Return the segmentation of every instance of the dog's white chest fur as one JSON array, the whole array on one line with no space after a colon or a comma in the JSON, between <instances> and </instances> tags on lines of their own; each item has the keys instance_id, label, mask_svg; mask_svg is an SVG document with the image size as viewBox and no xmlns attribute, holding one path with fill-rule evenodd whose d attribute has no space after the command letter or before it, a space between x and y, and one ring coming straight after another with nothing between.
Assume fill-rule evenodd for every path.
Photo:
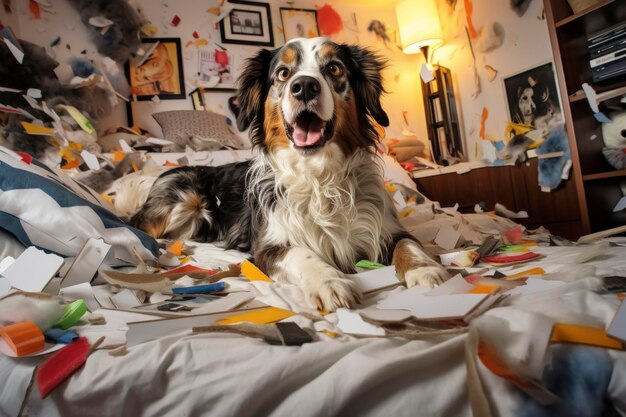
<instances>
[{"instance_id":1,"label":"dog's white chest fur","mask_svg":"<svg viewBox=\"0 0 626 417\"><path fill-rule=\"evenodd\" d=\"M360 151L346 159L336 145L330 144L312 157L303 158L291 149L280 150L270 163L275 168L276 204L267 215L267 228L261 238L266 244L308 247L328 263L342 270L350 270L359 256L374 260L381 259L382 247L386 247L400 228L391 211L389 200L383 185L381 171L371 155L364 151Z\"/></svg>"}]
</instances>

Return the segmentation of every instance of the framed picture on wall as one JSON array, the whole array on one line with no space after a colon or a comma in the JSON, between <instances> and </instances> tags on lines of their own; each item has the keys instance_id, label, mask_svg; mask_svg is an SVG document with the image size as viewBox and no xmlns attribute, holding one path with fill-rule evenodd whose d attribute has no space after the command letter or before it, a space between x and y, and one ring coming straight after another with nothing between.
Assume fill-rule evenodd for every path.
<instances>
[{"instance_id":1,"label":"framed picture on wall","mask_svg":"<svg viewBox=\"0 0 626 417\"><path fill-rule=\"evenodd\" d=\"M503 79L508 110L510 120L514 123L528 125L534 128L540 128L547 127L550 122L562 121L561 106L554 69L552 61L510 76Z\"/></svg>"},{"instance_id":2,"label":"framed picture on wall","mask_svg":"<svg viewBox=\"0 0 626 417\"><path fill-rule=\"evenodd\" d=\"M156 96L160 99L186 99L185 90L180 38L151 38L142 39L144 54L137 59L129 61L125 68L132 94L139 100L149 100Z\"/></svg>"},{"instance_id":3,"label":"framed picture on wall","mask_svg":"<svg viewBox=\"0 0 626 417\"><path fill-rule=\"evenodd\" d=\"M317 22L317 11L310 9L280 8L280 14L284 32L285 42L295 38L313 38L319 36L319 30Z\"/></svg>"},{"instance_id":4,"label":"framed picture on wall","mask_svg":"<svg viewBox=\"0 0 626 417\"><path fill-rule=\"evenodd\" d=\"M201 88L222 91L229 91L235 89L235 78L233 56L226 50L218 49L202 48L198 50L198 84Z\"/></svg>"},{"instance_id":5,"label":"framed picture on wall","mask_svg":"<svg viewBox=\"0 0 626 417\"><path fill-rule=\"evenodd\" d=\"M220 31L222 43L267 46L273 46L274 44L270 7L269 3L256 2L240 0L231 0L227 3L235 6L226 17L220 21Z\"/></svg>"}]
</instances>

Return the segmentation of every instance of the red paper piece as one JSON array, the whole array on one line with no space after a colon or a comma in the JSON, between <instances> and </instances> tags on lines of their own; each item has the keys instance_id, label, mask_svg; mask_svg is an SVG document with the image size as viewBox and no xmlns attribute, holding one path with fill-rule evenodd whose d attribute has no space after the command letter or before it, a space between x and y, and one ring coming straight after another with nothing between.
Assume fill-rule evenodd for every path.
<instances>
[{"instance_id":1,"label":"red paper piece","mask_svg":"<svg viewBox=\"0 0 626 417\"><path fill-rule=\"evenodd\" d=\"M220 50L216 49L215 52L215 61L216 63L224 65L228 65L229 61L229 60L227 52Z\"/></svg>"},{"instance_id":2,"label":"red paper piece","mask_svg":"<svg viewBox=\"0 0 626 417\"><path fill-rule=\"evenodd\" d=\"M37 370L36 379L42 400L57 386L70 376L79 368L84 364L90 352L91 347L86 337L80 337L60 350L56 352L40 365Z\"/></svg>"},{"instance_id":3,"label":"red paper piece","mask_svg":"<svg viewBox=\"0 0 626 417\"><path fill-rule=\"evenodd\" d=\"M177 274L186 273L201 272L206 273L209 275L214 275L220 271L201 268L193 265L184 265L173 269L169 270L162 275L173 275Z\"/></svg>"},{"instance_id":4,"label":"red paper piece","mask_svg":"<svg viewBox=\"0 0 626 417\"><path fill-rule=\"evenodd\" d=\"M331 5L326 4L323 6L318 8L317 12L318 16L318 26L322 35L332 35L341 32L343 28L343 24L341 16L337 12Z\"/></svg>"},{"instance_id":5,"label":"red paper piece","mask_svg":"<svg viewBox=\"0 0 626 417\"><path fill-rule=\"evenodd\" d=\"M496 255L484 257L481 259L486 262L503 264L531 260L542 256L538 253L532 252L527 252L517 255Z\"/></svg>"},{"instance_id":6,"label":"red paper piece","mask_svg":"<svg viewBox=\"0 0 626 417\"><path fill-rule=\"evenodd\" d=\"M504 237L505 237L509 244L520 244L522 241L523 231L522 227L518 225L512 229L505 231L501 232Z\"/></svg>"},{"instance_id":7,"label":"red paper piece","mask_svg":"<svg viewBox=\"0 0 626 417\"><path fill-rule=\"evenodd\" d=\"M24 152L16 151L14 152L21 156L21 160L27 164L31 164L33 159L32 156Z\"/></svg>"},{"instance_id":8,"label":"red paper piece","mask_svg":"<svg viewBox=\"0 0 626 417\"><path fill-rule=\"evenodd\" d=\"M473 25L472 18L473 6L471 0L465 0L464 3L465 4L466 18L468 26L468 30L472 39L477 37L477 33Z\"/></svg>"},{"instance_id":9,"label":"red paper piece","mask_svg":"<svg viewBox=\"0 0 626 417\"><path fill-rule=\"evenodd\" d=\"M179 16L177 15L175 15L172 20L171 23L174 27L178 26L181 20Z\"/></svg>"},{"instance_id":10,"label":"red paper piece","mask_svg":"<svg viewBox=\"0 0 626 417\"><path fill-rule=\"evenodd\" d=\"M199 39L199 35L197 31L194 31L192 35L195 39Z\"/></svg>"},{"instance_id":11,"label":"red paper piece","mask_svg":"<svg viewBox=\"0 0 626 417\"><path fill-rule=\"evenodd\" d=\"M29 0L29 9L35 20L40 20L41 18L41 13L39 4L35 1L33 0Z\"/></svg>"}]
</instances>

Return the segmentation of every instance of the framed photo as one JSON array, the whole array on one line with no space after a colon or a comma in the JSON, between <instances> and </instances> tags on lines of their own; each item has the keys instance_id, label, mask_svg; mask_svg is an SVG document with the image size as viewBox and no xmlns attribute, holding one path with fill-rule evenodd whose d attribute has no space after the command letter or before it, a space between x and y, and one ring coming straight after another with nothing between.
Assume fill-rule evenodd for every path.
<instances>
[{"instance_id":1,"label":"framed photo","mask_svg":"<svg viewBox=\"0 0 626 417\"><path fill-rule=\"evenodd\" d=\"M228 51L219 49L211 49L203 48L198 50L198 85L204 89L218 90L225 91L235 90L235 78L233 56Z\"/></svg>"},{"instance_id":2,"label":"framed photo","mask_svg":"<svg viewBox=\"0 0 626 417\"><path fill-rule=\"evenodd\" d=\"M142 40L145 54L137 59L130 61L126 66L126 74L130 83L131 91L139 100L149 100L156 96L160 99L186 99L183 73L181 43L179 38L151 38Z\"/></svg>"},{"instance_id":3,"label":"framed photo","mask_svg":"<svg viewBox=\"0 0 626 417\"><path fill-rule=\"evenodd\" d=\"M313 38L319 36L319 30L317 20L317 10L308 9L280 8L281 19L284 31L285 41L288 41L295 38Z\"/></svg>"},{"instance_id":4,"label":"framed photo","mask_svg":"<svg viewBox=\"0 0 626 417\"><path fill-rule=\"evenodd\" d=\"M534 128L542 128L548 126L549 122L562 120L562 107L554 70L553 63L549 62L505 78L504 85L509 116L513 123L528 125Z\"/></svg>"},{"instance_id":5,"label":"framed photo","mask_svg":"<svg viewBox=\"0 0 626 417\"><path fill-rule=\"evenodd\" d=\"M227 3L235 5L234 7L226 17L220 21L220 31L222 43L267 46L274 46L274 41L272 27L270 7L269 3L256 2L240 0L231 0Z\"/></svg>"}]
</instances>

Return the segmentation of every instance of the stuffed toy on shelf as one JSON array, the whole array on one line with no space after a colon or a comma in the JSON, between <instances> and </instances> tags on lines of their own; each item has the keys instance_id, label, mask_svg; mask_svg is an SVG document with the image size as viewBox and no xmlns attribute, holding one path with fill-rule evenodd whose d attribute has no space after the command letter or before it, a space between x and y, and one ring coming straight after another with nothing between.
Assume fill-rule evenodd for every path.
<instances>
[{"instance_id":1,"label":"stuffed toy on shelf","mask_svg":"<svg viewBox=\"0 0 626 417\"><path fill-rule=\"evenodd\" d=\"M622 170L626 169L626 111L623 111L611 114L612 123L602 123L602 131L604 143L604 147L602 151L606 159L615 169Z\"/></svg>"}]
</instances>

